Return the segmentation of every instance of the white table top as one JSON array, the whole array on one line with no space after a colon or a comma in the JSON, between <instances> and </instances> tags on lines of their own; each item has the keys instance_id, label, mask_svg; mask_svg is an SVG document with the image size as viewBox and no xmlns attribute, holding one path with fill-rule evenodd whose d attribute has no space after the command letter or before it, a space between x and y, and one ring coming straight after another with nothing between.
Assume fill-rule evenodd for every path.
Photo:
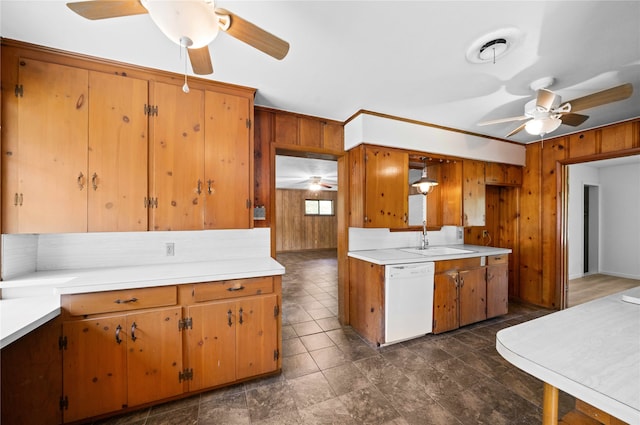
<instances>
[{"instance_id":1,"label":"white table top","mask_svg":"<svg viewBox=\"0 0 640 425\"><path fill-rule=\"evenodd\" d=\"M247 259L158 265L147 265L131 267L119 267L95 269L44 271L32 273L13 279L0 282L3 297L0 301L0 335L2 348L60 314L60 295L147 287L172 285L278 275L284 274L285 268L271 257Z\"/></svg>"},{"instance_id":2,"label":"white table top","mask_svg":"<svg viewBox=\"0 0 640 425\"><path fill-rule=\"evenodd\" d=\"M630 424L640 424L640 305L622 301L623 294L640 298L640 286L629 290L564 310L502 330L497 334L496 347L499 353L512 364L543 381Z\"/></svg>"}]
</instances>

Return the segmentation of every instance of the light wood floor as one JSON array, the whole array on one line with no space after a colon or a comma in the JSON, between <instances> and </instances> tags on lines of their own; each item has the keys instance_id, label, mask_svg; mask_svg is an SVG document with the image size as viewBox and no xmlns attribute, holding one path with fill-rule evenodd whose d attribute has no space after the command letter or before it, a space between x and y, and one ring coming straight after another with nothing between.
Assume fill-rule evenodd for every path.
<instances>
[{"instance_id":1,"label":"light wood floor","mask_svg":"<svg viewBox=\"0 0 640 425\"><path fill-rule=\"evenodd\" d=\"M568 300L568 307L574 306L580 304L618 292L638 286L640 286L640 280L617 277L599 274L594 274L569 281Z\"/></svg>"}]
</instances>

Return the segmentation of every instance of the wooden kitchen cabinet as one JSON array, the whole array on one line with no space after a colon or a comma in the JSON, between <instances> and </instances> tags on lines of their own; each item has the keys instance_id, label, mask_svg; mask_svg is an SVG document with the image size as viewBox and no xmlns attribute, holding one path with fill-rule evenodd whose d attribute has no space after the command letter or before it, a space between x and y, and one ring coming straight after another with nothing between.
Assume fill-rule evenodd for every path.
<instances>
[{"instance_id":1,"label":"wooden kitchen cabinet","mask_svg":"<svg viewBox=\"0 0 640 425\"><path fill-rule=\"evenodd\" d=\"M486 318L492 318L498 316L503 315L508 313L508 289L509 283L508 260L508 254L492 256L487 257L487 290L486 288L487 295Z\"/></svg>"},{"instance_id":2,"label":"wooden kitchen cabinet","mask_svg":"<svg viewBox=\"0 0 640 425\"><path fill-rule=\"evenodd\" d=\"M307 116L280 111L273 111L273 142L280 145L286 145L303 146L313 148L319 148L339 152L343 152L343 127L342 123L320 119L316 117Z\"/></svg>"},{"instance_id":3,"label":"wooden kitchen cabinet","mask_svg":"<svg viewBox=\"0 0 640 425\"><path fill-rule=\"evenodd\" d=\"M158 109L158 116L153 118L152 168L150 172L151 188L151 225L153 230L186 230L250 228L252 224L252 212L251 203L253 187L252 148L250 128L250 100L246 97L192 88L188 94L183 93L181 86L169 84L155 83L154 96Z\"/></svg>"},{"instance_id":4,"label":"wooden kitchen cabinet","mask_svg":"<svg viewBox=\"0 0 640 425\"><path fill-rule=\"evenodd\" d=\"M30 59L20 59L18 69L17 109L9 109L16 112L17 135L9 134L4 143L4 156L3 233L39 233L105 231L134 231L147 229L147 214L144 204L147 188L146 168L147 154L147 121L143 108L147 101L147 81L98 72Z\"/></svg>"},{"instance_id":5,"label":"wooden kitchen cabinet","mask_svg":"<svg viewBox=\"0 0 640 425\"><path fill-rule=\"evenodd\" d=\"M189 392L217 386L273 372L281 367L280 353L281 347L281 316L280 312L281 280L280 276L267 276L258 278L242 279L186 285L181 286L181 298L187 303L186 314L190 326L186 333L186 364L193 377L189 382Z\"/></svg>"},{"instance_id":6,"label":"wooden kitchen cabinet","mask_svg":"<svg viewBox=\"0 0 640 425\"><path fill-rule=\"evenodd\" d=\"M406 228L408 224L408 195L409 191L408 174L408 152L396 149L372 146L360 145L350 151L349 156L351 177L350 182L350 226L355 227L392 228Z\"/></svg>"},{"instance_id":7,"label":"wooden kitchen cabinet","mask_svg":"<svg viewBox=\"0 0 640 425\"><path fill-rule=\"evenodd\" d=\"M462 198L462 184L463 176L462 161L456 160L452 161L445 161L428 166L428 176L437 180L439 184L434 188L433 192L427 195L427 225L437 227L448 225L455 226L462 226L462 220L463 209Z\"/></svg>"},{"instance_id":8,"label":"wooden kitchen cabinet","mask_svg":"<svg viewBox=\"0 0 640 425\"><path fill-rule=\"evenodd\" d=\"M508 186L522 186L522 167L516 165L487 162L485 165L485 185Z\"/></svg>"},{"instance_id":9,"label":"wooden kitchen cabinet","mask_svg":"<svg viewBox=\"0 0 640 425\"><path fill-rule=\"evenodd\" d=\"M384 300L385 266L349 257L349 323L359 334L369 341L379 346L384 343Z\"/></svg>"},{"instance_id":10,"label":"wooden kitchen cabinet","mask_svg":"<svg viewBox=\"0 0 640 425\"><path fill-rule=\"evenodd\" d=\"M481 265L481 256L467 259L436 261L435 266L434 285L433 330L435 334L444 332L486 319L486 267Z\"/></svg>"},{"instance_id":11,"label":"wooden kitchen cabinet","mask_svg":"<svg viewBox=\"0 0 640 425\"><path fill-rule=\"evenodd\" d=\"M182 335L180 328L182 317L182 308L178 305L145 309L138 308L167 304L172 297L176 304L176 286L64 296L63 303L67 312L75 312L82 316L69 316L63 323L62 339L63 391L61 400L64 422L71 422L179 395L185 390L181 379L182 367ZM109 309L109 314L99 314Z\"/></svg>"}]
</instances>

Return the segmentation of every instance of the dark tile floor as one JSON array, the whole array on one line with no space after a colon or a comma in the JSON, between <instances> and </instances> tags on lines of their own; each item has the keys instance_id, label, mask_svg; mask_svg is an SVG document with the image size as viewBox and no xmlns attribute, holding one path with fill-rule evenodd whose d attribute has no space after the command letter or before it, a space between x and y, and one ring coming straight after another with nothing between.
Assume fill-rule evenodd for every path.
<instances>
[{"instance_id":1,"label":"dark tile floor","mask_svg":"<svg viewBox=\"0 0 640 425\"><path fill-rule=\"evenodd\" d=\"M541 424L542 383L507 363L495 350L495 335L498 330L550 313L546 310L512 303L508 315L444 334L428 336L382 348L375 348L365 342L349 327L341 327L337 319L337 266L335 250L278 254L277 259L287 268L283 280L283 369L280 375L213 391L186 399L157 406L105 421L99 424L132 424L139 425L172 424L222 424L226 425L243 424L386 424L390 425L413 424L524 424ZM573 398L561 393L561 414L573 409Z\"/></svg>"}]
</instances>

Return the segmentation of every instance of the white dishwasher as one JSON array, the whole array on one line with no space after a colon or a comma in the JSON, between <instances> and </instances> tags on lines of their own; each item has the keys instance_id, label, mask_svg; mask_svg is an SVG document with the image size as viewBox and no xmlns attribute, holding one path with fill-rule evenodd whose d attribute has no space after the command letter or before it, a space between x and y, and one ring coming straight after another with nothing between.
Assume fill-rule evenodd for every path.
<instances>
[{"instance_id":1,"label":"white dishwasher","mask_svg":"<svg viewBox=\"0 0 640 425\"><path fill-rule=\"evenodd\" d=\"M432 332L433 308L434 262L391 265L385 266L385 345L406 340Z\"/></svg>"}]
</instances>

